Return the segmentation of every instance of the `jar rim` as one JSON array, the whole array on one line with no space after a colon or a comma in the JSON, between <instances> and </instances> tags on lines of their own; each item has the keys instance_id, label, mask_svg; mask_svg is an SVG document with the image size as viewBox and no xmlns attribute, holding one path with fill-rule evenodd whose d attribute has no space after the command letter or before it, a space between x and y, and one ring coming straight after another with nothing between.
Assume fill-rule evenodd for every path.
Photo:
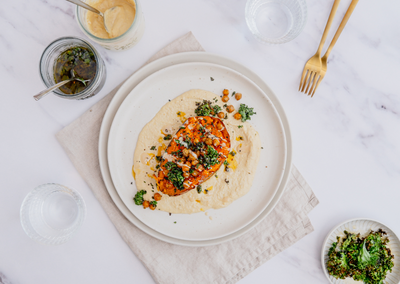
<instances>
[{"instance_id":1,"label":"jar rim","mask_svg":"<svg viewBox=\"0 0 400 284\"><path fill-rule=\"evenodd\" d=\"M75 94L66 94L62 92L57 89L53 91L56 95L64 98L73 99L84 97L86 98L86 96L81 96L90 91L95 87L95 83L98 79L101 74L100 70L101 66L101 58L97 50L90 43L83 39L79 37L71 36L66 36L57 39L51 42L44 50L41 56L39 63L39 71L41 78L47 88L51 86L47 84L42 71L42 63L45 59L45 55L48 50L54 47L55 44L61 41L75 40L83 42L93 53L95 57L96 63L96 72L95 76L87 88L80 92Z\"/></svg>"},{"instance_id":2,"label":"jar rim","mask_svg":"<svg viewBox=\"0 0 400 284\"><path fill-rule=\"evenodd\" d=\"M80 27L88 34L95 39L101 42L111 42L116 41L121 38L129 32L130 32L135 25L136 22L138 17L139 12L139 5L137 0L132 0L134 1L136 10L134 19L131 25L127 31L121 35L117 37L108 39L98 37L94 35L87 29L85 27L82 23L80 18L79 15L79 10L81 9L86 10L78 5L75 11L75 15ZM82 0L85 2L87 1Z\"/></svg>"}]
</instances>

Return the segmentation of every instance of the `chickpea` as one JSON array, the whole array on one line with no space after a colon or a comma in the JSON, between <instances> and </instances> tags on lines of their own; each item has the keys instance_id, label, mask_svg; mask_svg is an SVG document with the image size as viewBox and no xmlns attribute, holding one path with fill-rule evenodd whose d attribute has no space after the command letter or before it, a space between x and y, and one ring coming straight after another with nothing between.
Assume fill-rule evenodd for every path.
<instances>
[{"instance_id":1,"label":"chickpea","mask_svg":"<svg viewBox=\"0 0 400 284\"><path fill-rule=\"evenodd\" d=\"M163 179L165 175L164 175L163 171L160 171L158 177L161 179Z\"/></svg>"},{"instance_id":2,"label":"chickpea","mask_svg":"<svg viewBox=\"0 0 400 284\"><path fill-rule=\"evenodd\" d=\"M182 166L182 171L185 172L189 171L190 170L190 166L189 166L185 164L186 165Z\"/></svg>"},{"instance_id":3,"label":"chickpea","mask_svg":"<svg viewBox=\"0 0 400 284\"><path fill-rule=\"evenodd\" d=\"M223 91L223 95L226 96L230 95L229 94L229 90L228 89L224 89Z\"/></svg>"},{"instance_id":4,"label":"chickpea","mask_svg":"<svg viewBox=\"0 0 400 284\"><path fill-rule=\"evenodd\" d=\"M204 169L203 165L201 165L196 169L199 171L203 171Z\"/></svg>"},{"instance_id":5,"label":"chickpea","mask_svg":"<svg viewBox=\"0 0 400 284\"><path fill-rule=\"evenodd\" d=\"M185 148L182 150L183 155L186 157L189 155L189 150Z\"/></svg>"},{"instance_id":6,"label":"chickpea","mask_svg":"<svg viewBox=\"0 0 400 284\"><path fill-rule=\"evenodd\" d=\"M221 123L218 123L216 126L216 127L218 130L222 130L223 126Z\"/></svg>"},{"instance_id":7,"label":"chickpea","mask_svg":"<svg viewBox=\"0 0 400 284\"><path fill-rule=\"evenodd\" d=\"M235 109L233 105L229 105L228 107L227 105L227 111L230 113L232 113Z\"/></svg>"},{"instance_id":8,"label":"chickpea","mask_svg":"<svg viewBox=\"0 0 400 284\"><path fill-rule=\"evenodd\" d=\"M151 210L155 210L156 209L156 205L150 204L150 208Z\"/></svg>"},{"instance_id":9,"label":"chickpea","mask_svg":"<svg viewBox=\"0 0 400 284\"><path fill-rule=\"evenodd\" d=\"M188 171L184 171L186 172L183 172L183 177L185 178L189 178L189 176L190 176Z\"/></svg>"},{"instance_id":10,"label":"chickpea","mask_svg":"<svg viewBox=\"0 0 400 284\"><path fill-rule=\"evenodd\" d=\"M213 145L216 147L220 145L220 141L218 139L214 139L213 141Z\"/></svg>"},{"instance_id":11,"label":"chickpea","mask_svg":"<svg viewBox=\"0 0 400 284\"><path fill-rule=\"evenodd\" d=\"M197 177L199 174L200 173L196 170L191 174L195 177Z\"/></svg>"},{"instance_id":12,"label":"chickpea","mask_svg":"<svg viewBox=\"0 0 400 284\"><path fill-rule=\"evenodd\" d=\"M198 164L200 162L197 160L193 160L192 162L192 166L194 166Z\"/></svg>"},{"instance_id":13,"label":"chickpea","mask_svg":"<svg viewBox=\"0 0 400 284\"><path fill-rule=\"evenodd\" d=\"M194 139L194 143L196 143L196 144L200 142L200 141L197 137L195 138Z\"/></svg>"},{"instance_id":14,"label":"chickpea","mask_svg":"<svg viewBox=\"0 0 400 284\"><path fill-rule=\"evenodd\" d=\"M199 130L203 127L202 126L200 123L196 125L196 129Z\"/></svg>"},{"instance_id":15,"label":"chickpea","mask_svg":"<svg viewBox=\"0 0 400 284\"><path fill-rule=\"evenodd\" d=\"M199 150L197 151L196 152L197 157L201 156L200 155L200 151Z\"/></svg>"},{"instance_id":16,"label":"chickpea","mask_svg":"<svg viewBox=\"0 0 400 284\"><path fill-rule=\"evenodd\" d=\"M222 111L218 113L218 117L222 119L223 118L225 117L224 111L223 113Z\"/></svg>"},{"instance_id":17,"label":"chickpea","mask_svg":"<svg viewBox=\"0 0 400 284\"><path fill-rule=\"evenodd\" d=\"M242 94L240 93L236 93L235 95L235 99L238 100L240 100L242 98Z\"/></svg>"},{"instance_id":18,"label":"chickpea","mask_svg":"<svg viewBox=\"0 0 400 284\"><path fill-rule=\"evenodd\" d=\"M207 145L211 145L212 143L212 139L210 138L206 138L205 142Z\"/></svg>"},{"instance_id":19,"label":"chickpea","mask_svg":"<svg viewBox=\"0 0 400 284\"><path fill-rule=\"evenodd\" d=\"M183 185L185 189L188 189L190 186L190 184L188 183L184 183Z\"/></svg>"},{"instance_id":20,"label":"chickpea","mask_svg":"<svg viewBox=\"0 0 400 284\"><path fill-rule=\"evenodd\" d=\"M189 168L191 166L191 162L189 161L187 161L186 164Z\"/></svg>"},{"instance_id":21,"label":"chickpea","mask_svg":"<svg viewBox=\"0 0 400 284\"><path fill-rule=\"evenodd\" d=\"M154 194L154 199L157 201L161 200L162 196L161 194L157 193Z\"/></svg>"},{"instance_id":22,"label":"chickpea","mask_svg":"<svg viewBox=\"0 0 400 284\"><path fill-rule=\"evenodd\" d=\"M168 182L167 182L165 186L168 190L169 189L173 187L172 183Z\"/></svg>"},{"instance_id":23,"label":"chickpea","mask_svg":"<svg viewBox=\"0 0 400 284\"><path fill-rule=\"evenodd\" d=\"M229 100L229 96L225 95L227 96L223 96L221 100L224 102L228 102Z\"/></svg>"},{"instance_id":24,"label":"chickpea","mask_svg":"<svg viewBox=\"0 0 400 284\"><path fill-rule=\"evenodd\" d=\"M189 160L190 162L194 160L195 159L191 154L188 158L188 162Z\"/></svg>"},{"instance_id":25,"label":"chickpea","mask_svg":"<svg viewBox=\"0 0 400 284\"><path fill-rule=\"evenodd\" d=\"M169 172L168 170L164 169L163 168L163 172L165 176L167 176Z\"/></svg>"},{"instance_id":26,"label":"chickpea","mask_svg":"<svg viewBox=\"0 0 400 284\"><path fill-rule=\"evenodd\" d=\"M212 126L211 125L207 125L206 128L207 130L211 131L212 130Z\"/></svg>"},{"instance_id":27,"label":"chickpea","mask_svg":"<svg viewBox=\"0 0 400 284\"><path fill-rule=\"evenodd\" d=\"M145 209L149 207L150 203L149 201L143 201L143 208Z\"/></svg>"},{"instance_id":28,"label":"chickpea","mask_svg":"<svg viewBox=\"0 0 400 284\"><path fill-rule=\"evenodd\" d=\"M235 119L240 120L241 118L242 117L240 113L236 113L234 116Z\"/></svg>"}]
</instances>

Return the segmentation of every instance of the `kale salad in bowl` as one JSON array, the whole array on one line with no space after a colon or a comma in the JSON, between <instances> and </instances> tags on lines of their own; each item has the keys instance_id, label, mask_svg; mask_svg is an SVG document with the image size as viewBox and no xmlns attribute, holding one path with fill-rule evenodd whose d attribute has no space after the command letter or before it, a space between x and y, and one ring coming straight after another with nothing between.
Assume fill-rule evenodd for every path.
<instances>
[{"instance_id":1,"label":"kale salad in bowl","mask_svg":"<svg viewBox=\"0 0 400 284\"><path fill-rule=\"evenodd\" d=\"M331 283L337 284L344 283L387 284L385 283L395 284L400 283L400 242L397 236L386 226L379 222L368 219L352 219L341 224L334 228L328 235L323 245L321 257L322 264L325 274Z\"/></svg>"}]
</instances>

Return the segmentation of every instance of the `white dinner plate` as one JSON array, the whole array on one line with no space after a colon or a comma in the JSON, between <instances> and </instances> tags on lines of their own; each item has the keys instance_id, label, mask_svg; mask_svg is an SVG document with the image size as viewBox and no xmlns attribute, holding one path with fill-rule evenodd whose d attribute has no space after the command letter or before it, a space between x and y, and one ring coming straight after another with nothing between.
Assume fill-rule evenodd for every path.
<instances>
[{"instance_id":1,"label":"white dinner plate","mask_svg":"<svg viewBox=\"0 0 400 284\"><path fill-rule=\"evenodd\" d=\"M138 70L121 85L109 104L102 121L99 138L99 159L100 167L103 179L109 194L115 204L124 216L133 224L138 228L149 235L163 241L174 244L194 247L215 245L232 240L241 236L253 228L258 224L271 212L282 196L290 174L292 159L292 142L290 129L285 112L276 96L264 81L256 74L249 69L233 60L217 55L205 52L185 52L164 57L150 63ZM112 181L108 165L107 150L109 133L111 125L115 115L123 101L134 87L147 77L160 69L178 64L189 62L203 62L212 63L228 67L241 73L249 78L261 88L268 96L274 105L279 115L284 127L287 148L286 165L281 183L273 199L261 214L253 221L245 227L234 233L221 238L204 241L189 241L173 238L160 233L149 227L138 219L125 205L119 196Z\"/></svg>"},{"instance_id":2,"label":"white dinner plate","mask_svg":"<svg viewBox=\"0 0 400 284\"><path fill-rule=\"evenodd\" d=\"M363 237L372 230L376 231L380 229L384 230L387 234L389 241L388 246L394 256L394 266L391 273L388 273L385 280L385 284L398 284L400 281L400 241L396 234L389 228L385 225L377 221L363 218L356 218L344 222L335 227L327 236L323 244L321 254L321 262L324 272L330 283L335 284L364 283L360 281L355 281L351 278L347 278L343 280L335 278L329 274L326 267L326 263L328 259L328 253L332 243L337 241L336 236L345 236L344 232L345 230L351 233L360 233Z\"/></svg>"},{"instance_id":3,"label":"white dinner plate","mask_svg":"<svg viewBox=\"0 0 400 284\"><path fill-rule=\"evenodd\" d=\"M278 114L268 97L260 88L245 76L229 68L209 63L193 62L171 66L155 72L140 83L131 91L119 108L111 127L108 144L108 157L110 173L117 192L127 208L140 220L153 229L165 235L179 239L193 241L201 241L220 238L236 232L250 223L263 212L273 198L279 187L284 173L287 151L284 130ZM171 216L168 212L144 210L142 206L135 205L133 198L137 191L144 188L137 188L132 173L133 158L138 137L143 128L168 101L191 89L203 89L220 95L225 87L242 93L243 97L240 102L255 108L257 114L253 116L250 122L259 133L262 147L260 158L253 184L249 192L225 208L192 214L175 214ZM239 102L231 102L238 107Z\"/></svg>"}]
</instances>

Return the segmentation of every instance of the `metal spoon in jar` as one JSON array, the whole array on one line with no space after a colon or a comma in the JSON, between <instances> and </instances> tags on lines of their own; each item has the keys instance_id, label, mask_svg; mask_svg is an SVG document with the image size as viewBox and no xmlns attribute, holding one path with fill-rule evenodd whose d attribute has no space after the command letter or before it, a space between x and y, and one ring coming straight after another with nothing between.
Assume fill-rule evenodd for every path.
<instances>
[{"instance_id":1,"label":"metal spoon in jar","mask_svg":"<svg viewBox=\"0 0 400 284\"><path fill-rule=\"evenodd\" d=\"M110 14L111 11L118 7L118 6L113 7L109 9L108 9L103 13L91 6L87 4L82 1L78 0L66 0L83 8L95 13L99 15L103 18L104 24L106 30L110 35L110 30L108 25L107 24L107 15Z\"/></svg>"},{"instance_id":2,"label":"metal spoon in jar","mask_svg":"<svg viewBox=\"0 0 400 284\"><path fill-rule=\"evenodd\" d=\"M73 69L72 68L70 72L72 78L69 79L58 83L55 85L44 90L37 94L38 95L33 96L36 101L38 101L39 100L52 91L70 82L76 80L82 82L86 87L86 83L90 81L90 79L86 80L83 80L85 79L75 77L75 73Z\"/></svg>"}]
</instances>

